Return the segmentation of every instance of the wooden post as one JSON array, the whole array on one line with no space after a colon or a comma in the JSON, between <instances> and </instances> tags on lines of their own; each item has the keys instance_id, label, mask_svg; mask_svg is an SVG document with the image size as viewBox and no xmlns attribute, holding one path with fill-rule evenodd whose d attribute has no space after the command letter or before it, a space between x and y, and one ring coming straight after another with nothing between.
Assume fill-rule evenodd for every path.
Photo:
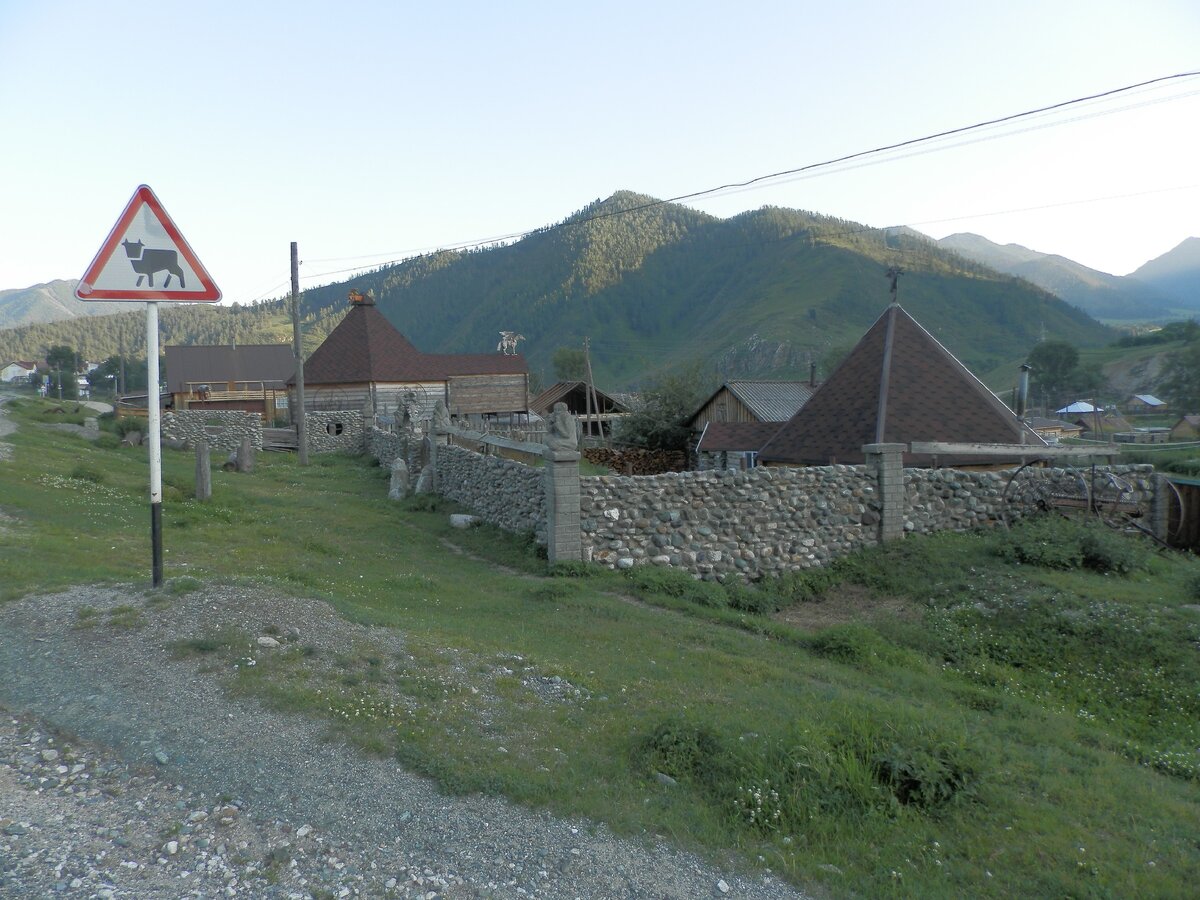
<instances>
[{"instance_id":1,"label":"wooden post","mask_svg":"<svg viewBox=\"0 0 1200 900\"><path fill-rule=\"evenodd\" d=\"M296 242L291 242L291 308L293 327L293 351L296 362L296 391L295 404L297 409L293 411L293 419L296 424L298 444L299 464L306 467L309 463L306 421L303 352L299 314L298 246Z\"/></svg>"},{"instance_id":2,"label":"wooden post","mask_svg":"<svg viewBox=\"0 0 1200 900\"><path fill-rule=\"evenodd\" d=\"M195 494L197 500L203 502L209 500L212 494L212 486L210 460L210 449L207 440L201 440L196 447Z\"/></svg>"}]
</instances>

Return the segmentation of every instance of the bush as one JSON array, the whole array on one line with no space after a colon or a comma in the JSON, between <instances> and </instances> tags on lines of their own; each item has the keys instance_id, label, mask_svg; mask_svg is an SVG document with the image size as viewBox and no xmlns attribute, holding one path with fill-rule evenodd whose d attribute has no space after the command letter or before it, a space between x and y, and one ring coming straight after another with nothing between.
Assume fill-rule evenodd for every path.
<instances>
[{"instance_id":1,"label":"bush","mask_svg":"<svg viewBox=\"0 0 1200 900\"><path fill-rule=\"evenodd\" d=\"M929 812L968 792L973 783L975 773L961 748L945 743L932 746L892 744L884 752L876 754L872 762L877 780L891 791L900 803Z\"/></svg>"},{"instance_id":2,"label":"bush","mask_svg":"<svg viewBox=\"0 0 1200 900\"><path fill-rule=\"evenodd\" d=\"M840 568L824 566L804 570L788 572L773 580L765 580L758 585L759 590L771 594L778 610L801 602L812 602L843 580Z\"/></svg>"},{"instance_id":3,"label":"bush","mask_svg":"<svg viewBox=\"0 0 1200 900\"><path fill-rule=\"evenodd\" d=\"M1009 532L1007 539L998 545L997 552L1002 557L1016 562L1063 570L1085 568L1104 573L1126 574L1147 568L1149 557L1147 549L1136 537L1107 530L1097 522L1083 523L1057 516L1046 515L1024 520Z\"/></svg>"},{"instance_id":4,"label":"bush","mask_svg":"<svg viewBox=\"0 0 1200 900\"><path fill-rule=\"evenodd\" d=\"M781 608L777 594L770 590L738 584L726 586L726 593L728 605L734 609L756 615L769 615Z\"/></svg>"},{"instance_id":5,"label":"bush","mask_svg":"<svg viewBox=\"0 0 1200 900\"><path fill-rule=\"evenodd\" d=\"M627 577L633 586L634 592L640 595L655 594L680 599L706 607L723 607L728 605L729 597L725 588L720 584L696 580L690 574L676 569L644 566L627 570Z\"/></svg>"},{"instance_id":6,"label":"bush","mask_svg":"<svg viewBox=\"0 0 1200 900\"><path fill-rule=\"evenodd\" d=\"M97 484L102 484L105 480L105 473L90 465L81 463L75 466L70 473L70 478L78 480L86 481Z\"/></svg>"},{"instance_id":7,"label":"bush","mask_svg":"<svg viewBox=\"0 0 1200 900\"><path fill-rule=\"evenodd\" d=\"M729 754L715 732L706 727L675 719L670 719L657 726L636 744L633 752L634 766L648 776L661 773L681 781L689 781L717 789L732 771L732 762Z\"/></svg>"},{"instance_id":8,"label":"bush","mask_svg":"<svg viewBox=\"0 0 1200 900\"><path fill-rule=\"evenodd\" d=\"M1145 569L1148 564L1148 553L1142 543L1133 537L1106 530L1098 526L1091 526L1080 540L1084 567L1104 573L1126 574Z\"/></svg>"},{"instance_id":9,"label":"bush","mask_svg":"<svg viewBox=\"0 0 1200 900\"><path fill-rule=\"evenodd\" d=\"M882 656L886 646L881 637L871 628L855 623L849 623L829 627L808 640L807 645L809 650L818 656L853 665L869 664Z\"/></svg>"}]
</instances>

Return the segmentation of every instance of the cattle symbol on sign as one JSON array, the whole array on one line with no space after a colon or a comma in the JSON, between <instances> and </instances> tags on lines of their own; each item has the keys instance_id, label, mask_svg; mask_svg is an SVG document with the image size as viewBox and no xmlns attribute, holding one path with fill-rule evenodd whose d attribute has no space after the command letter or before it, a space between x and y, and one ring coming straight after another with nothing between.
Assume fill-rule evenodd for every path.
<instances>
[{"instance_id":1,"label":"cattle symbol on sign","mask_svg":"<svg viewBox=\"0 0 1200 900\"><path fill-rule=\"evenodd\" d=\"M176 250L153 249L147 248L141 240L132 242L127 239L121 242L134 270L138 275L136 286L141 287L144 278L148 278L148 287L154 288L154 273L164 270L168 273L162 289L169 288L172 274L178 277L181 289L186 287L184 273L178 262L178 255Z\"/></svg>"},{"instance_id":2,"label":"cattle symbol on sign","mask_svg":"<svg viewBox=\"0 0 1200 900\"><path fill-rule=\"evenodd\" d=\"M148 186L142 185L136 191L77 286L75 296L81 300L125 300L195 302L215 302L220 300L221 293L172 220Z\"/></svg>"}]
</instances>

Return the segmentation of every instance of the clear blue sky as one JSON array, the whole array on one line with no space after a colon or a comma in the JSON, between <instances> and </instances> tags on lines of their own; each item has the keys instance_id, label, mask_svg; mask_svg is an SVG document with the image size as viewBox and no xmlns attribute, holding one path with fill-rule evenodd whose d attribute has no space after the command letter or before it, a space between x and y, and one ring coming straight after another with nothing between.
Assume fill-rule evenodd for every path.
<instances>
[{"instance_id":1,"label":"clear blue sky","mask_svg":"<svg viewBox=\"0 0 1200 900\"><path fill-rule=\"evenodd\" d=\"M800 166L1173 73L1200 69L1200 4L1194 0L946 2L714 2L510 3L303 2L0 0L0 290L81 275L136 186L150 184L230 301L247 302L286 291L289 241L299 241L305 285L346 277L329 273L444 246L536 229L622 188L665 198ZM769 204L800 208L880 226L908 224L936 237L963 230L1067 257L1121 275L1200 232L1200 79L1194 78L995 131L985 140L838 169L814 178L777 180L693 204L721 216Z\"/></svg>"}]
</instances>

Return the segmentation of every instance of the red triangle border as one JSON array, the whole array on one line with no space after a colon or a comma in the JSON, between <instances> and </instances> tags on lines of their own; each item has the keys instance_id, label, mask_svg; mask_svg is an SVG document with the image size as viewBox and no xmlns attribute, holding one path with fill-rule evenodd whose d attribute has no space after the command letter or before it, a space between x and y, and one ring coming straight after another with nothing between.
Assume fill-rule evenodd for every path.
<instances>
[{"instance_id":1,"label":"red triangle border","mask_svg":"<svg viewBox=\"0 0 1200 900\"><path fill-rule=\"evenodd\" d=\"M121 300L126 301L219 302L222 294L150 187L143 184L138 187L76 288L75 297L82 301ZM142 206L148 206L200 281L203 289L196 291L127 290L93 289L88 287L100 274L111 258L120 240Z\"/></svg>"}]
</instances>

